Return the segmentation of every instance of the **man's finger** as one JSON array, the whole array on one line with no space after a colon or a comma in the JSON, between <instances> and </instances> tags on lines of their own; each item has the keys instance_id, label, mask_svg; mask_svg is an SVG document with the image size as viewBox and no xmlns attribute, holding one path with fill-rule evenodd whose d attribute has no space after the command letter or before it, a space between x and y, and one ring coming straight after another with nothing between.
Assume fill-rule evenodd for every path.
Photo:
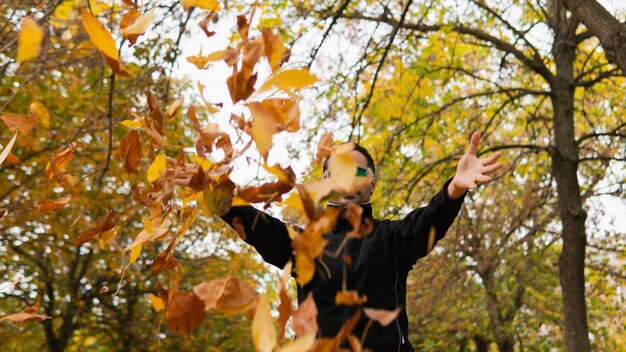
<instances>
[{"instance_id":1,"label":"man's finger","mask_svg":"<svg viewBox=\"0 0 626 352\"><path fill-rule=\"evenodd\" d=\"M472 135L469 146L466 153L471 155L475 155L478 149L479 144L480 140L480 133L476 131Z\"/></svg>"},{"instance_id":2,"label":"man's finger","mask_svg":"<svg viewBox=\"0 0 626 352\"><path fill-rule=\"evenodd\" d=\"M499 151L496 152L483 159L482 158L484 166L485 165L489 165L492 164L501 156L501 152Z\"/></svg>"},{"instance_id":3,"label":"man's finger","mask_svg":"<svg viewBox=\"0 0 626 352\"><path fill-rule=\"evenodd\" d=\"M485 166L482 171L482 175L483 174L487 175L492 173L499 169L503 166L503 163L496 163L494 164Z\"/></svg>"},{"instance_id":4,"label":"man's finger","mask_svg":"<svg viewBox=\"0 0 626 352\"><path fill-rule=\"evenodd\" d=\"M485 183L490 182L494 179L492 177L484 175L481 175L477 177L476 180L477 183Z\"/></svg>"}]
</instances>

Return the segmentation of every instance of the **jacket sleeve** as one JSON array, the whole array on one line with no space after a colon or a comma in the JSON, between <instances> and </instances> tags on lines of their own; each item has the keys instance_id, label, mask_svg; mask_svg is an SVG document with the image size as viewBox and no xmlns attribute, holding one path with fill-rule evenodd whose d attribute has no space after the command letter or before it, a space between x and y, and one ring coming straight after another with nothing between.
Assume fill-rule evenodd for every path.
<instances>
[{"instance_id":1,"label":"jacket sleeve","mask_svg":"<svg viewBox=\"0 0 626 352\"><path fill-rule=\"evenodd\" d=\"M245 242L253 246L265 261L281 269L283 269L292 256L291 240L288 231L283 222L251 206L233 206L226 214L220 217L225 221L236 231Z\"/></svg>"},{"instance_id":2,"label":"jacket sleeve","mask_svg":"<svg viewBox=\"0 0 626 352\"><path fill-rule=\"evenodd\" d=\"M433 247L439 240L443 238L459 212L463 202L465 194L460 198L455 200L449 198L447 192L447 188L452 179L448 179L445 183L441 190L432 197L428 205L414 210L401 220L393 221L390 222L390 231L395 247L400 259L408 266L414 265L418 259L424 257L433 249L428 246ZM434 228L434 239L429 245L429 240L431 228Z\"/></svg>"}]
</instances>

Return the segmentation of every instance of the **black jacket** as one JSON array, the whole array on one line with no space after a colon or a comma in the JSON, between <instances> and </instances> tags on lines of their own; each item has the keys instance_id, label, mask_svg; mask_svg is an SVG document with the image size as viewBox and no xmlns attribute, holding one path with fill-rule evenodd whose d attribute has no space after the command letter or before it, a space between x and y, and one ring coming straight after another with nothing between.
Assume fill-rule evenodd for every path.
<instances>
[{"instance_id":1,"label":"black jacket","mask_svg":"<svg viewBox=\"0 0 626 352\"><path fill-rule=\"evenodd\" d=\"M408 339L408 321L406 311L406 285L408 273L419 258L427 256L430 227L436 228L435 243L443 237L459 212L464 197L452 201L447 195L448 180L442 189L432 198L427 206L416 209L401 220L373 220L375 230L361 239L349 239L343 250L343 254L351 257L351 265L344 263L342 254L336 258L325 255L316 264L316 271L312 280L303 287L298 286L298 300L299 304L311 291L318 309L318 320L321 336L326 337L335 336L344 322L355 313L355 306L335 305L335 294L341 290L345 275L346 290L356 290L360 296L366 295L367 301L363 306L379 309L393 310L400 306L402 310L396 321L384 328L376 322L370 326L363 346L376 351L413 351ZM234 218L239 217L245 230L245 241L255 247L265 261L282 269L292 257L291 240L283 222L250 206L235 206L222 218L231 225ZM341 217L332 231L324 235L328 242L324 252L333 253L342 242L344 236L352 227ZM360 338L369 318L363 315L352 333ZM372 209L370 203L363 206L363 218L372 218Z\"/></svg>"}]
</instances>

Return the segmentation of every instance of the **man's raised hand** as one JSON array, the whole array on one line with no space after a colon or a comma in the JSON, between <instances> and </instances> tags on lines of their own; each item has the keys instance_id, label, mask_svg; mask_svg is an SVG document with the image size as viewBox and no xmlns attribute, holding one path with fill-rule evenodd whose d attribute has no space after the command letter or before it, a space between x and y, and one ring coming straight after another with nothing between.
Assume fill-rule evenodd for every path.
<instances>
[{"instance_id":1,"label":"man's raised hand","mask_svg":"<svg viewBox=\"0 0 626 352\"><path fill-rule=\"evenodd\" d=\"M458 199L469 189L475 190L478 185L490 182L493 178L489 175L502 167L502 163L496 162L501 155L501 152L496 152L484 158L478 158L476 155L480 140L480 132L474 132L471 138L470 144L466 152L459 161L457 166L456 173L448 187L448 195L453 199Z\"/></svg>"}]
</instances>

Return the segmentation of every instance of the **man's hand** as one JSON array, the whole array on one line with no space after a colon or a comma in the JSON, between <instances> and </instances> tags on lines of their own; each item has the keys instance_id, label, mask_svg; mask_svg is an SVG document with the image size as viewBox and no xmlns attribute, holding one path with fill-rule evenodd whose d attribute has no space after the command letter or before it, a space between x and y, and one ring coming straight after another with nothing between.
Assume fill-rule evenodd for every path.
<instances>
[{"instance_id":1,"label":"man's hand","mask_svg":"<svg viewBox=\"0 0 626 352\"><path fill-rule=\"evenodd\" d=\"M450 198L455 199L462 197L465 192L469 189L473 190L477 188L478 184L489 183L493 178L489 176L504 165L496 162L502 153L496 152L485 158L477 158L476 154L480 140L480 136L479 132L474 132L471 138L470 144L466 152L460 160L457 166L456 173L448 187L447 191Z\"/></svg>"}]
</instances>

